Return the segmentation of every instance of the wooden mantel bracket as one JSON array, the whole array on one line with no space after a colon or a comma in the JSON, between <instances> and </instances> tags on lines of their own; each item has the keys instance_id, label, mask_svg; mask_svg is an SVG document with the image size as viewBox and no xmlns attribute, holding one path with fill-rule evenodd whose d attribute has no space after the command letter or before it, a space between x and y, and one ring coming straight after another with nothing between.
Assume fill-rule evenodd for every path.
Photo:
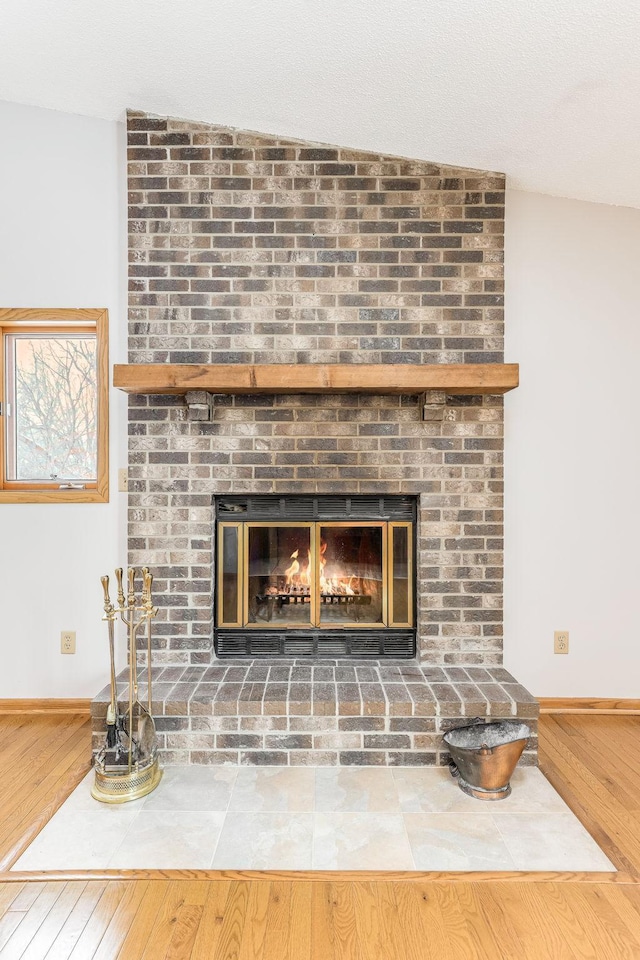
<instances>
[{"instance_id":1,"label":"wooden mantel bracket","mask_svg":"<svg viewBox=\"0 0 640 960\"><path fill-rule=\"evenodd\" d=\"M163 394L186 395L219 394L228 395L251 394L337 394L358 393L374 395L426 395L432 397L443 395L499 395L516 388L519 382L519 364L355 364L147 364L114 366L113 386L133 394ZM423 406L443 406L431 398ZM210 401L193 400L196 406Z\"/></svg>"}]
</instances>

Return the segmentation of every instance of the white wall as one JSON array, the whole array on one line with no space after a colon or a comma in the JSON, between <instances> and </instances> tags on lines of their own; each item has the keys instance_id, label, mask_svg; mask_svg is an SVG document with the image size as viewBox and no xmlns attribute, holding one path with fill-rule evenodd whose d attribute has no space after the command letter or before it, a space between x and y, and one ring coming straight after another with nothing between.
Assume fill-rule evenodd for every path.
<instances>
[{"instance_id":1,"label":"white wall","mask_svg":"<svg viewBox=\"0 0 640 960\"><path fill-rule=\"evenodd\" d=\"M538 696L636 697L640 695L640 613L638 606L640 571L640 395L638 381L640 353L640 302L637 289L640 266L640 210L559 199L537 194L509 192L507 200L506 279L506 359L521 363L521 387L506 397L506 584L505 665ZM570 651L567 656L553 655L553 630L570 630Z\"/></svg>"},{"instance_id":2,"label":"white wall","mask_svg":"<svg viewBox=\"0 0 640 960\"><path fill-rule=\"evenodd\" d=\"M126 359L125 284L125 152L122 126L114 123L0 102L0 305L10 307L108 307L110 322L110 363ZM89 697L95 694L108 678L107 639L101 618L101 575L125 560L126 495L117 492L117 467L126 464L126 402L123 395L110 392L110 502L106 504L46 505L0 504L0 697ZM77 633L77 654L65 657L60 652L60 630L73 628Z\"/></svg>"}]
</instances>

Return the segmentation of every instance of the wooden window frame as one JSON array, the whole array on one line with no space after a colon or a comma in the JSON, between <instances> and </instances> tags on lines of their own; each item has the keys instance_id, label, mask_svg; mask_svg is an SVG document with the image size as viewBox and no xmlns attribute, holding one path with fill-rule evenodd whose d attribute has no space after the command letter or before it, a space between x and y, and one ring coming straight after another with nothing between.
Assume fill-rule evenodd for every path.
<instances>
[{"instance_id":1,"label":"wooden window frame","mask_svg":"<svg viewBox=\"0 0 640 960\"><path fill-rule=\"evenodd\" d=\"M104 309L47 309L9 308L0 310L0 399L2 406L0 417L0 503L104 503L109 501L109 452L108 311ZM6 401L5 391L6 335L29 332L96 333L97 402L97 480L82 489L62 489L57 485L35 482L7 481L6 476L6 430L4 413Z\"/></svg>"}]
</instances>

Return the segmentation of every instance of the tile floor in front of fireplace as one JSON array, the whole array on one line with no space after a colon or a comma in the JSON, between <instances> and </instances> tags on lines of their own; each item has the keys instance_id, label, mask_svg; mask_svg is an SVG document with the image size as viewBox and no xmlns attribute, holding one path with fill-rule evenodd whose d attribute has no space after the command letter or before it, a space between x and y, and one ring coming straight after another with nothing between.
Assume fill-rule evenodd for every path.
<instances>
[{"instance_id":1,"label":"tile floor in front of fireplace","mask_svg":"<svg viewBox=\"0 0 640 960\"><path fill-rule=\"evenodd\" d=\"M549 871L611 871L615 868L537 768L521 767L514 772L512 797L491 804L464 796L445 768L212 767L191 765L167 767L156 791L144 799L121 805L105 805L90 797L93 772L89 773L14 866L14 870L116 869L226 869L487 871L518 870Z\"/></svg>"}]
</instances>

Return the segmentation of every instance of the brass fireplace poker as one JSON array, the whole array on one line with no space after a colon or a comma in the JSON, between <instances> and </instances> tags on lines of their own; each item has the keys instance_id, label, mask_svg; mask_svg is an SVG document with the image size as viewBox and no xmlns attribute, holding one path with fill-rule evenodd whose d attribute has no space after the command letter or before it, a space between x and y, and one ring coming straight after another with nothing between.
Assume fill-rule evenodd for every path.
<instances>
[{"instance_id":1,"label":"brass fireplace poker","mask_svg":"<svg viewBox=\"0 0 640 960\"><path fill-rule=\"evenodd\" d=\"M112 604L109 594L109 576L101 577L104 596L104 619L108 626L110 665L110 701L107 709L105 742L95 758L95 780L91 795L96 799L108 803L118 803L140 798L155 789L162 776L157 757L157 737L152 714L151 639L151 621L157 616L157 609L153 605L151 592L153 576L145 566L142 570L143 583L140 598L136 594L136 569L129 568L127 578L127 597L124 592L122 567L115 570L117 586L117 607ZM117 698L114 645L115 621L119 618L128 627L129 659L128 705L122 712ZM138 700L137 631L146 624L147 708Z\"/></svg>"}]
</instances>

